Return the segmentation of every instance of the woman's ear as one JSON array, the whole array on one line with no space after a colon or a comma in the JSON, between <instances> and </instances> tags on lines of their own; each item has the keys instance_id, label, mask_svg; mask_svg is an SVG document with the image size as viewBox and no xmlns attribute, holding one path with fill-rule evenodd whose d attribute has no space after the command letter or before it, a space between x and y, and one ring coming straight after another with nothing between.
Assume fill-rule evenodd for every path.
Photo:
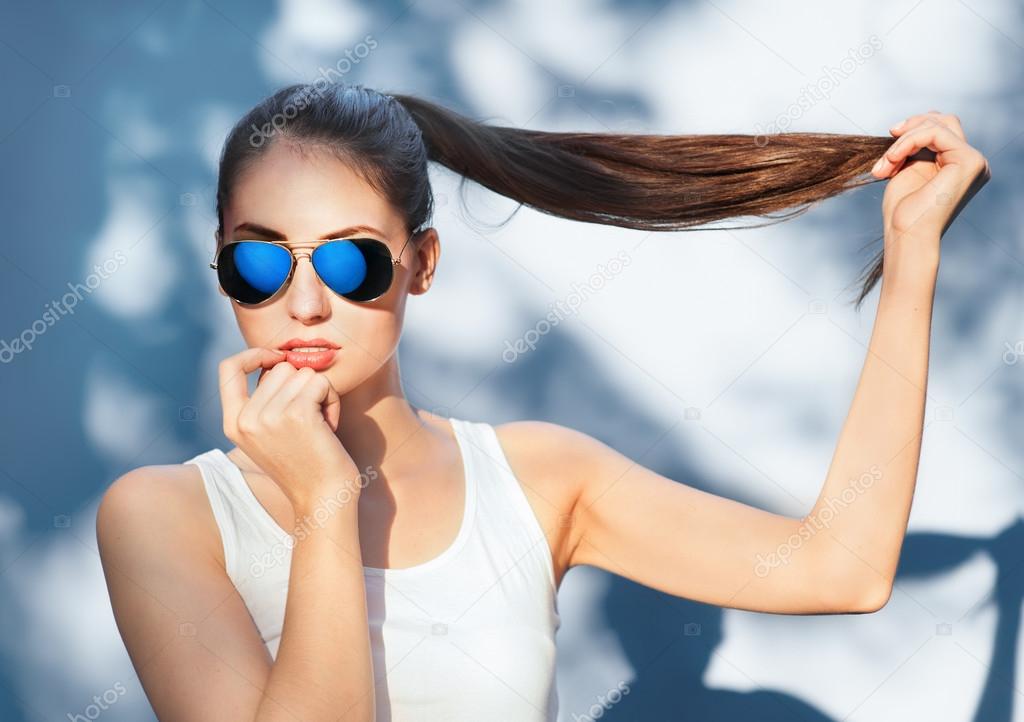
<instances>
[{"instance_id":1,"label":"woman's ear","mask_svg":"<svg viewBox=\"0 0 1024 722\"><path fill-rule=\"evenodd\" d=\"M418 295L426 292L430 287L440 255L440 239L436 230L432 227L422 230L422 236L416 243L416 255L417 263L414 277L410 285L410 293Z\"/></svg>"}]
</instances>

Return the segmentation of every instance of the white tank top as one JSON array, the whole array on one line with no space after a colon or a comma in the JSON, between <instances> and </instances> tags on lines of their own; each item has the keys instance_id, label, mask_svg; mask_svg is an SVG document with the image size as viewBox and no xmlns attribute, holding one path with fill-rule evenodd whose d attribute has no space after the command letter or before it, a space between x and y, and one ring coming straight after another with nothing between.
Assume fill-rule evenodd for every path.
<instances>
[{"instance_id":1,"label":"white tank top","mask_svg":"<svg viewBox=\"0 0 1024 722\"><path fill-rule=\"evenodd\" d=\"M465 470L465 502L461 526L452 544L437 557L412 567L394 569L364 568L375 681L377 719L398 722L417 720L552 722L557 718L558 699L555 681L555 634L560 625L552 560L545 534L505 456L493 427L487 423L451 418ZM285 611L293 537L282 529L256 498L239 469L221 449L211 449L184 462L198 465L222 539L227 573L242 597L271 656L276 659Z\"/></svg>"}]
</instances>

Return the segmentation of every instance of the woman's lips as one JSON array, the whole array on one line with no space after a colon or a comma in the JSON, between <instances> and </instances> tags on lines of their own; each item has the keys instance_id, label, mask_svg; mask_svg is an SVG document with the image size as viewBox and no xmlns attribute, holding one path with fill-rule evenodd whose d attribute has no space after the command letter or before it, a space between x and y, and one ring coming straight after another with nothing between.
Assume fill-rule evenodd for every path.
<instances>
[{"instance_id":1,"label":"woman's lips","mask_svg":"<svg viewBox=\"0 0 1024 722\"><path fill-rule=\"evenodd\" d=\"M285 360L296 368L309 367L319 371L329 367L333 361L337 352L337 349L324 348L324 349L313 351L285 350Z\"/></svg>"}]
</instances>

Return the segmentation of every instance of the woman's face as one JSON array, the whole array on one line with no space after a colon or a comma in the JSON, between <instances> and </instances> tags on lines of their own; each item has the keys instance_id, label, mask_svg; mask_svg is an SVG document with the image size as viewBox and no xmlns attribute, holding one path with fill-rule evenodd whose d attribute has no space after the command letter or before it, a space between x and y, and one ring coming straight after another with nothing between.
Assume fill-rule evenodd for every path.
<instances>
[{"instance_id":1,"label":"woman's face","mask_svg":"<svg viewBox=\"0 0 1024 722\"><path fill-rule=\"evenodd\" d=\"M327 152L313 151L300 152L288 142L276 141L238 178L224 213L224 242L243 239L277 241L289 248L309 252L327 237L371 237L385 242L396 259L409 236L400 214L350 167ZM299 255L290 284L273 299L256 307L244 307L230 300L246 345L276 349L292 339L324 339L340 346L329 365L317 371L325 374L341 395L367 380L390 360L399 342L407 295L423 293L428 289L439 251L436 232L429 228L406 246L389 291L371 303L355 303L333 293L318 278L307 255ZM337 231L355 226L372 227L341 235Z\"/></svg>"}]
</instances>

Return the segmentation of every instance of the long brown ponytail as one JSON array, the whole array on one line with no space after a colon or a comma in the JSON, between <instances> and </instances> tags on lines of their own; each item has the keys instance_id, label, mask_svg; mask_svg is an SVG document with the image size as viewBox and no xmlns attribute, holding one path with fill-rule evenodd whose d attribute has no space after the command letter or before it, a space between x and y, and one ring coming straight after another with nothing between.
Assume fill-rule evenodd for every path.
<instances>
[{"instance_id":1,"label":"long brown ponytail","mask_svg":"<svg viewBox=\"0 0 1024 722\"><path fill-rule=\"evenodd\" d=\"M331 86L321 90L314 85L293 85L262 102L235 126L222 154L218 210L226 203L234 176L265 144L252 141L279 132L293 139L323 143L362 169L369 181L407 215L410 229L427 222L434 206L425 167L428 158L493 191L534 209L564 218L651 231L756 228L800 216L818 202L847 190L878 181L866 174L895 138L821 133L662 135L548 132L493 125L468 118L445 107L413 95L385 94L360 86ZM882 275L881 249L862 274L857 309ZM726 227L707 224L738 217L761 217L768 222Z\"/></svg>"}]
</instances>

